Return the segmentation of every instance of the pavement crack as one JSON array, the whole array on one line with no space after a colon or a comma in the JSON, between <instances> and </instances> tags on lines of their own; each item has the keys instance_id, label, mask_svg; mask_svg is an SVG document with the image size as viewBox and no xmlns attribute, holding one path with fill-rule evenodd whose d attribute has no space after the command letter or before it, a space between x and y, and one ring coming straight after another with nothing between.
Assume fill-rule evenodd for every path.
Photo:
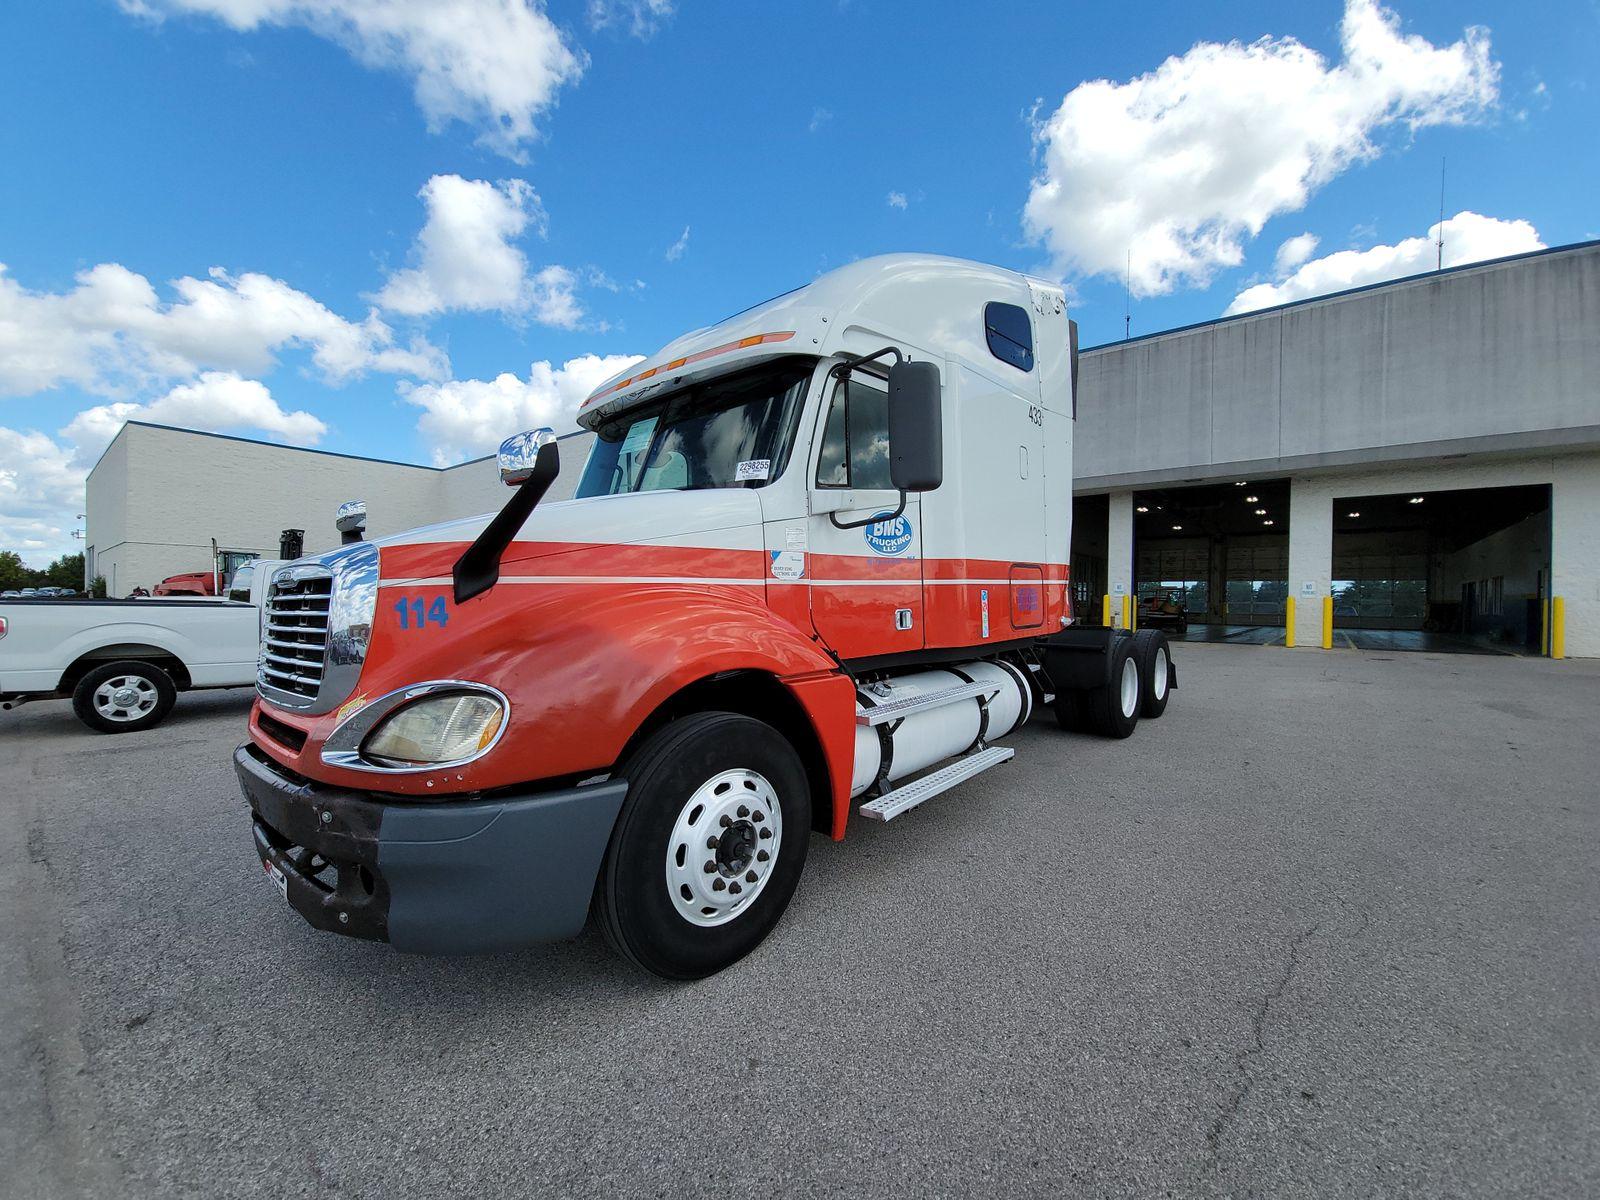
<instances>
[{"instance_id":1,"label":"pavement crack","mask_svg":"<svg viewBox=\"0 0 1600 1200\"><path fill-rule=\"evenodd\" d=\"M1207 1168L1214 1168L1220 1157L1222 1140L1252 1091L1255 1081L1252 1064L1264 1051L1266 1024L1274 1004L1282 998L1298 970L1302 948L1321 930L1323 922L1319 920L1301 931L1291 942L1281 970L1272 985L1257 1001L1252 1012L1249 1042L1234 1054L1233 1063L1238 1079L1221 1111L1206 1133Z\"/></svg>"}]
</instances>

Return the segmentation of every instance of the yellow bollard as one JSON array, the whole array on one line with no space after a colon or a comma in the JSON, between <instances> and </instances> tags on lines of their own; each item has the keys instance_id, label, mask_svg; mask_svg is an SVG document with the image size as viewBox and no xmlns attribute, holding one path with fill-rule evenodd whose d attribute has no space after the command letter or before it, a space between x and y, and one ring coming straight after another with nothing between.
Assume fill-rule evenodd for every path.
<instances>
[{"instance_id":1,"label":"yellow bollard","mask_svg":"<svg viewBox=\"0 0 1600 1200\"><path fill-rule=\"evenodd\" d=\"M1133 628L1133 607L1131 595L1125 594L1122 599L1122 627L1131 632Z\"/></svg>"},{"instance_id":2,"label":"yellow bollard","mask_svg":"<svg viewBox=\"0 0 1600 1200\"><path fill-rule=\"evenodd\" d=\"M1295 647L1296 598L1291 595L1286 598L1285 646L1289 648Z\"/></svg>"},{"instance_id":3,"label":"yellow bollard","mask_svg":"<svg viewBox=\"0 0 1600 1200\"><path fill-rule=\"evenodd\" d=\"M1564 597L1557 596L1552 599L1551 636L1551 658L1556 659L1565 659L1565 626Z\"/></svg>"},{"instance_id":4,"label":"yellow bollard","mask_svg":"<svg viewBox=\"0 0 1600 1200\"><path fill-rule=\"evenodd\" d=\"M1102 623L1105 628L1112 628L1112 613L1111 598L1108 593L1103 596L1103 603L1102 608L1103 618Z\"/></svg>"},{"instance_id":5,"label":"yellow bollard","mask_svg":"<svg viewBox=\"0 0 1600 1200\"><path fill-rule=\"evenodd\" d=\"M1333 648L1333 600L1331 596L1325 596L1322 600L1322 648L1326 650Z\"/></svg>"}]
</instances>

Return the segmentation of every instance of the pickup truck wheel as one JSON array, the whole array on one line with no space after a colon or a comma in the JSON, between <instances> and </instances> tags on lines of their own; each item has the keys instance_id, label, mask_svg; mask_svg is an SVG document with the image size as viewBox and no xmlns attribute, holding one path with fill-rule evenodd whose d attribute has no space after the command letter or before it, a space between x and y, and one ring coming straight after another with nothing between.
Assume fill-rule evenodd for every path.
<instances>
[{"instance_id":1,"label":"pickup truck wheel","mask_svg":"<svg viewBox=\"0 0 1600 1200\"><path fill-rule=\"evenodd\" d=\"M1154 720L1163 714L1168 703L1172 671L1169 644L1164 634L1156 630L1141 630L1134 634L1134 655L1138 663L1141 698L1141 716Z\"/></svg>"},{"instance_id":2,"label":"pickup truck wheel","mask_svg":"<svg viewBox=\"0 0 1600 1200\"><path fill-rule=\"evenodd\" d=\"M149 662L120 660L92 669L80 679L73 692L74 711L81 721L90 728L102 733L123 733L148 729L161 723L176 701L176 688L166 670Z\"/></svg>"},{"instance_id":3,"label":"pickup truck wheel","mask_svg":"<svg viewBox=\"0 0 1600 1200\"><path fill-rule=\"evenodd\" d=\"M631 783L611 839L596 891L602 927L611 944L639 967L666 978L697 979L723 969L753 950L779 921L795 889L807 854L810 825L809 787L799 757L783 735L762 722L731 712L698 713L672 722L647 740L620 773Z\"/></svg>"},{"instance_id":4,"label":"pickup truck wheel","mask_svg":"<svg viewBox=\"0 0 1600 1200\"><path fill-rule=\"evenodd\" d=\"M1117 638L1112 648L1110 677L1107 683L1086 692L1085 715L1087 728L1097 734L1118 739L1130 736L1136 727L1140 716L1142 691L1139 664L1134 651L1134 638L1125 636Z\"/></svg>"}]
</instances>

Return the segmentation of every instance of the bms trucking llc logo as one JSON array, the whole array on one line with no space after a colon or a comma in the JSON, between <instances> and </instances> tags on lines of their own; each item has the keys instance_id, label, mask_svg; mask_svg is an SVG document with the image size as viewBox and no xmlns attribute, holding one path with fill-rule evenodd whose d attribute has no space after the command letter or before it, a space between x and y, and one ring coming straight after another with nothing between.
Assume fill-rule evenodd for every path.
<instances>
[{"instance_id":1,"label":"bms trucking llc logo","mask_svg":"<svg viewBox=\"0 0 1600 1200\"><path fill-rule=\"evenodd\" d=\"M913 530L911 521L905 515L893 516L888 513L879 513L865 528L864 534L866 543L874 552L885 555L898 555L905 551L912 541Z\"/></svg>"}]
</instances>

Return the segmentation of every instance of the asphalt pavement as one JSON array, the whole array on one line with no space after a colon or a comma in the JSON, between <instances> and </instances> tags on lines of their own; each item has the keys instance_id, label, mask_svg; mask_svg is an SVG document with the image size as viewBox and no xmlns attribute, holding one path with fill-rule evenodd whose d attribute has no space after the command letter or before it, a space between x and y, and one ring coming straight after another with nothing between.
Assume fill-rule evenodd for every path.
<instances>
[{"instance_id":1,"label":"asphalt pavement","mask_svg":"<svg viewBox=\"0 0 1600 1200\"><path fill-rule=\"evenodd\" d=\"M163 728L113 738L87 732L60 703L0 715L0 1194L8 1196L972 1195L1597 1196L1600 1186L1600 663L1185 644L1176 651L1181 685L1166 716L1121 743L1062 733L1043 720L1013 736L1017 759L885 826L858 821L843 844L815 838L795 902L769 942L737 967L694 985L660 983L614 959L593 928L575 942L494 958L423 959L314 931L289 910L261 872L228 758L243 732L247 692L184 696Z\"/></svg>"}]
</instances>

